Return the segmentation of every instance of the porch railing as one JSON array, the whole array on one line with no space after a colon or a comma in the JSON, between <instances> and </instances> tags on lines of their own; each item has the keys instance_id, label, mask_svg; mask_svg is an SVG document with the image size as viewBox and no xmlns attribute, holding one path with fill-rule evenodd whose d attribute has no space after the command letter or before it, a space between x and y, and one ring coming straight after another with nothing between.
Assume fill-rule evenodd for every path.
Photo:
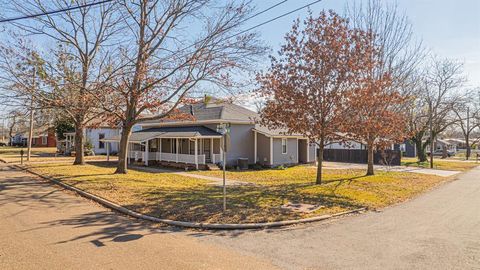
<instances>
[{"instance_id":1,"label":"porch railing","mask_svg":"<svg viewBox=\"0 0 480 270\"><path fill-rule=\"evenodd\" d=\"M148 160L155 161L165 161L183 163L195 164L195 155L185 154L181 154L158 152L148 152ZM130 151L128 157L137 160L141 160L139 159L145 160L145 152L141 151ZM206 164L206 158L204 154L202 155L197 155L198 164ZM216 162L220 162L216 158Z\"/></svg>"},{"instance_id":2,"label":"porch railing","mask_svg":"<svg viewBox=\"0 0 480 270\"><path fill-rule=\"evenodd\" d=\"M212 157L212 163L215 164L222 161L222 155L220 154L213 154Z\"/></svg>"}]
</instances>

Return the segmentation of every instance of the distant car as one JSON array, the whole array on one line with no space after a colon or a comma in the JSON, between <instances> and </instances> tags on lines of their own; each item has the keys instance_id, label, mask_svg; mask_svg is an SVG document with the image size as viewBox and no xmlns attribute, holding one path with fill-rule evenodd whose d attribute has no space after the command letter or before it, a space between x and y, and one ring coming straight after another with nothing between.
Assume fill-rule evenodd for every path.
<instances>
[{"instance_id":1,"label":"distant car","mask_svg":"<svg viewBox=\"0 0 480 270\"><path fill-rule=\"evenodd\" d=\"M433 153L434 156L443 156L444 151L442 150L435 150ZM455 156L455 152L451 150L447 150L447 157ZM430 156L430 152L427 152L427 155Z\"/></svg>"}]
</instances>

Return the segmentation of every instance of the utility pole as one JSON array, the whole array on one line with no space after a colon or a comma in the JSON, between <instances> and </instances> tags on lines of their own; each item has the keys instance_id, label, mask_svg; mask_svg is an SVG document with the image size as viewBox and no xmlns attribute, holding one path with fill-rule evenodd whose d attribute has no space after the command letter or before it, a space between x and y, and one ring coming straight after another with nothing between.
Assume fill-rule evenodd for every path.
<instances>
[{"instance_id":1,"label":"utility pole","mask_svg":"<svg viewBox=\"0 0 480 270\"><path fill-rule=\"evenodd\" d=\"M466 140L466 148L467 146L466 153L466 160L470 160L469 159L471 152L469 140L470 132L470 117L469 106L467 106L467 118L466 129L467 133Z\"/></svg>"},{"instance_id":2,"label":"utility pole","mask_svg":"<svg viewBox=\"0 0 480 270\"><path fill-rule=\"evenodd\" d=\"M429 118L430 140L430 168L433 169L433 163L434 147L433 128L433 113L432 102L430 99L429 104Z\"/></svg>"},{"instance_id":3,"label":"utility pole","mask_svg":"<svg viewBox=\"0 0 480 270\"><path fill-rule=\"evenodd\" d=\"M2 125L2 142L6 143L5 142L5 135L6 123L5 125L6 121L6 118L1 119L3 120Z\"/></svg>"},{"instance_id":4,"label":"utility pole","mask_svg":"<svg viewBox=\"0 0 480 270\"><path fill-rule=\"evenodd\" d=\"M34 107L33 109L34 103L34 94L35 86L36 68L34 65L33 70L32 87L31 91L32 91L31 95L30 110L30 114L29 133L27 149L27 161L30 161L31 153L32 142L33 134L33 129L34 111Z\"/></svg>"}]
</instances>

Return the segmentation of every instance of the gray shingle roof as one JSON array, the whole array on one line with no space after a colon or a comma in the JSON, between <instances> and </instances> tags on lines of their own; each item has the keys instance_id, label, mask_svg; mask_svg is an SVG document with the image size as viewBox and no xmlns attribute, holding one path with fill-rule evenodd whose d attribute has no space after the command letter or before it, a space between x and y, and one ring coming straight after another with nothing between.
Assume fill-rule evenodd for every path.
<instances>
[{"instance_id":1,"label":"gray shingle roof","mask_svg":"<svg viewBox=\"0 0 480 270\"><path fill-rule=\"evenodd\" d=\"M130 142L136 142L134 143L143 142L155 138L184 138L205 137L220 136L222 135L213 130L203 126L180 126L178 127L169 127L151 128L138 131L132 133L130 137ZM110 138L105 138L104 141L120 141L120 135L109 137Z\"/></svg>"},{"instance_id":2,"label":"gray shingle roof","mask_svg":"<svg viewBox=\"0 0 480 270\"><path fill-rule=\"evenodd\" d=\"M196 121L212 121L216 120L221 121L253 121L260 116L258 114L248 109L238 105L226 102L222 102L213 100L215 101L208 103L201 102L196 104L188 105L179 108L183 113L192 114ZM143 123L157 123L161 122L165 123L170 122L178 122L176 121L167 121L158 120L154 121L147 121Z\"/></svg>"},{"instance_id":3,"label":"gray shingle roof","mask_svg":"<svg viewBox=\"0 0 480 270\"><path fill-rule=\"evenodd\" d=\"M300 134L294 134L288 133L287 129L270 129L267 127L256 124L255 126L255 130L268 135L271 136L280 136L284 135L287 136L303 136Z\"/></svg>"}]
</instances>

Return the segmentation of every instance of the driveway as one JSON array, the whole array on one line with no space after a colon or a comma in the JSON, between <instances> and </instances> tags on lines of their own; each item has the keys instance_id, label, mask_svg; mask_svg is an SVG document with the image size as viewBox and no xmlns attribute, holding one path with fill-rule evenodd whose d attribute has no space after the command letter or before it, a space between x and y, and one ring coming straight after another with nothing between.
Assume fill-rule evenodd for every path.
<instances>
[{"instance_id":1,"label":"driveway","mask_svg":"<svg viewBox=\"0 0 480 270\"><path fill-rule=\"evenodd\" d=\"M275 264L286 269L480 269L480 167L461 175L458 180L444 185L411 201L384 210L378 213L373 212L326 222L299 226L290 228L248 232L237 231L233 232L204 233L203 241L227 246L242 253L272 260Z\"/></svg>"},{"instance_id":2,"label":"driveway","mask_svg":"<svg viewBox=\"0 0 480 270\"><path fill-rule=\"evenodd\" d=\"M256 258L250 255L242 255L211 242L200 242L195 231L183 231L173 228L161 227L145 222L139 222L109 211L87 200L64 191L20 171L10 169L4 164L0 164L0 270L17 269L275 269L265 260Z\"/></svg>"}]
</instances>

